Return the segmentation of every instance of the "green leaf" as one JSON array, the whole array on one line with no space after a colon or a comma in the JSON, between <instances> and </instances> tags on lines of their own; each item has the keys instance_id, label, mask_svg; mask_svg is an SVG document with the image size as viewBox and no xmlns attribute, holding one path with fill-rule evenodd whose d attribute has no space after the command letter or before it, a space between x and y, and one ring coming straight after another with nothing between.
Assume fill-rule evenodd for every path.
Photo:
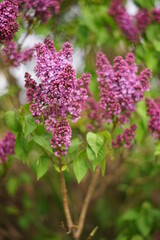
<instances>
[{"instance_id":1,"label":"green leaf","mask_svg":"<svg viewBox=\"0 0 160 240\"><path fill-rule=\"evenodd\" d=\"M21 130L21 124L19 122L19 117L17 113L18 112L13 111L10 111L6 112L5 116L5 120L7 125L9 129L9 130L18 132L19 131Z\"/></svg>"},{"instance_id":2,"label":"green leaf","mask_svg":"<svg viewBox=\"0 0 160 240\"><path fill-rule=\"evenodd\" d=\"M36 129L37 125L35 121L35 118L30 114L26 116L25 115L24 123L25 121L24 133L25 138L26 137Z\"/></svg>"},{"instance_id":3,"label":"green leaf","mask_svg":"<svg viewBox=\"0 0 160 240\"><path fill-rule=\"evenodd\" d=\"M96 156L97 158L98 153L100 150L100 149L104 142L104 137L102 135L93 133L91 132L90 131L87 135L86 139L87 139L88 144L93 152L94 152Z\"/></svg>"},{"instance_id":4,"label":"green leaf","mask_svg":"<svg viewBox=\"0 0 160 240\"><path fill-rule=\"evenodd\" d=\"M19 132L16 138L15 145L15 153L18 158L19 158L23 161L27 158L28 154L28 143L24 136L22 132L20 134Z\"/></svg>"},{"instance_id":5,"label":"green leaf","mask_svg":"<svg viewBox=\"0 0 160 240\"><path fill-rule=\"evenodd\" d=\"M105 137L106 141L107 141L110 148L111 150L112 146L112 139L111 135L108 131L104 131L101 133L100 134Z\"/></svg>"},{"instance_id":6,"label":"green leaf","mask_svg":"<svg viewBox=\"0 0 160 240\"><path fill-rule=\"evenodd\" d=\"M135 235L130 239L133 240L144 240L144 238L140 235Z\"/></svg>"},{"instance_id":7,"label":"green leaf","mask_svg":"<svg viewBox=\"0 0 160 240\"><path fill-rule=\"evenodd\" d=\"M81 143L81 142L78 138L74 138L76 139L71 140L71 145L68 150L68 154L71 154L76 151L78 152L78 148Z\"/></svg>"},{"instance_id":8,"label":"green leaf","mask_svg":"<svg viewBox=\"0 0 160 240\"><path fill-rule=\"evenodd\" d=\"M101 146L101 147L97 155L97 158L95 154L90 147L91 146L87 146L87 154L88 158L92 163L93 169L94 171L98 164L99 164L105 159L107 150L106 145L104 142Z\"/></svg>"},{"instance_id":9,"label":"green leaf","mask_svg":"<svg viewBox=\"0 0 160 240\"><path fill-rule=\"evenodd\" d=\"M152 229L154 221L154 215L153 217L152 207L150 203L148 202L144 202L142 205L142 207L138 218L136 222L138 228L141 234L145 237L147 237L150 233Z\"/></svg>"},{"instance_id":10,"label":"green leaf","mask_svg":"<svg viewBox=\"0 0 160 240\"><path fill-rule=\"evenodd\" d=\"M40 135L35 135L33 138L34 141L40 146L51 153L53 153L53 151L50 145L50 135L46 134L45 135L39 136Z\"/></svg>"},{"instance_id":11,"label":"green leaf","mask_svg":"<svg viewBox=\"0 0 160 240\"><path fill-rule=\"evenodd\" d=\"M84 152L80 152L75 160L74 159L73 166L74 172L78 182L79 184L81 181L85 176L87 172L87 170L88 168L86 163L87 157L86 151L82 151Z\"/></svg>"},{"instance_id":12,"label":"green leaf","mask_svg":"<svg viewBox=\"0 0 160 240\"><path fill-rule=\"evenodd\" d=\"M49 166L50 158L46 156L40 156L40 157L37 162L36 175L37 173L37 180L38 180L43 176L45 175L48 170Z\"/></svg>"},{"instance_id":13,"label":"green leaf","mask_svg":"<svg viewBox=\"0 0 160 240\"><path fill-rule=\"evenodd\" d=\"M128 210L122 217L122 221L130 221L138 219L139 215L135 210L131 209L132 210Z\"/></svg>"},{"instance_id":14,"label":"green leaf","mask_svg":"<svg viewBox=\"0 0 160 240\"><path fill-rule=\"evenodd\" d=\"M157 142L155 146L155 150L154 154L155 156L160 155L160 142Z\"/></svg>"},{"instance_id":15,"label":"green leaf","mask_svg":"<svg viewBox=\"0 0 160 240\"><path fill-rule=\"evenodd\" d=\"M12 177L10 178L9 178L6 185L8 193L12 196L14 196L15 195L17 190L19 186L19 182L18 178Z\"/></svg>"},{"instance_id":16,"label":"green leaf","mask_svg":"<svg viewBox=\"0 0 160 240\"><path fill-rule=\"evenodd\" d=\"M149 0L143 1L145 0L134 0L134 1L138 6L142 8L146 8L150 10L154 7L154 0Z\"/></svg>"},{"instance_id":17,"label":"green leaf","mask_svg":"<svg viewBox=\"0 0 160 240\"><path fill-rule=\"evenodd\" d=\"M159 26L154 24L151 25L149 25L146 29L146 33L145 31L148 40L151 42L153 42L155 39L156 38L158 37L159 31Z\"/></svg>"}]
</instances>

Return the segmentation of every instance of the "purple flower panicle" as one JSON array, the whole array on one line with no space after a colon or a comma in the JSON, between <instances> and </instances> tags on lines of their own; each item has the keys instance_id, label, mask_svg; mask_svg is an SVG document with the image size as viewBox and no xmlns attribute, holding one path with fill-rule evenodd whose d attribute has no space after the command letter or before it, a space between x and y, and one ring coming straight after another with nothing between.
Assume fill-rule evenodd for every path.
<instances>
[{"instance_id":1,"label":"purple flower panicle","mask_svg":"<svg viewBox=\"0 0 160 240\"><path fill-rule=\"evenodd\" d=\"M3 55L6 63L11 65L15 67L17 67L22 63L26 64L29 60L31 60L33 54L33 50L32 48L20 51L18 49L18 45L14 42L12 41L8 43L3 49Z\"/></svg>"},{"instance_id":2,"label":"purple flower panicle","mask_svg":"<svg viewBox=\"0 0 160 240\"><path fill-rule=\"evenodd\" d=\"M160 23L160 7L159 9L155 8L154 8L152 12L153 17L154 21L156 21L159 25Z\"/></svg>"},{"instance_id":3,"label":"purple flower panicle","mask_svg":"<svg viewBox=\"0 0 160 240\"><path fill-rule=\"evenodd\" d=\"M15 139L16 139L15 135L14 135L10 132L8 131L3 139L3 140L0 141L0 163L5 162L9 161L8 160L8 155L13 155L14 153Z\"/></svg>"},{"instance_id":4,"label":"purple flower panicle","mask_svg":"<svg viewBox=\"0 0 160 240\"><path fill-rule=\"evenodd\" d=\"M130 41L134 42L138 42L140 38L141 33L145 33L144 32L146 28L150 23L150 17L149 13L147 9L140 9L136 15L134 16L130 16L123 5L121 0L114 0L111 5L111 6L109 10L109 14L114 17L117 24L121 30L122 32Z\"/></svg>"},{"instance_id":5,"label":"purple flower panicle","mask_svg":"<svg viewBox=\"0 0 160 240\"><path fill-rule=\"evenodd\" d=\"M27 11L24 12L24 18L33 18L33 16L34 16L40 20L41 20L45 23L51 18L53 14L57 14L59 12L60 6L63 1L63 0L28 0L18 0L19 4L21 8L26 8Z\"/></svg>"},{"instance_id":6,"label":"purple flower panicle","mask_svg":"<svg viewBox=\"0 0 160 240\"><path fill-rule=\"evenodd\" d=\"M149 11L146 9L140 9L136 15L135 14L136 23L137 27L141 33L144 33L146 29L147 26L151 23Z\"/></svg>"},{"instance_id":7,"label":"purple flower panicle","mask_svg":"<svg viewBox=\"0 0 160 240\"><path fill-rule=\"evenodd\" d=\"M147 111L147 115L150 117L148 125L149 130L154 138L156 139L160 138L160 98L153 99L147 98L146 101Z\"/></svg>"},{"instance_id":8,"label":"purple flower panicle","mask_svg":"<svg viewBox=\"0 0 160 240\"><path fill-rule=\"evenodd\" d=\"M136 135L136 131L137 127L135 124L133 124L129 127L131 128L126 128L122 134L121 135L117 135L115 140L112 143L112 147L114 148L118 148L124 145L125 148L130 148Z\"/></svg>"},{"instance_id":9,"label":"purple flower panicle","mask_svg":"<svg viewBox=\"0 0 160 240\"><path fill-rule=\"evenodd\" d=\"M87 73L82 74L81 79L76 79L75 71L73 68L73 50L71 44L66 42L58 53L55 49L53 43L50 39L45 39L44 43L39 43L35 45L35 59L37 64L35 68L35 72L40 81L39 85L32 79L30 74L26 73L25 78L25 86L27 89L26 96L27 94L27 103L31 104L30 106L30 110L32 114L36 119L37 123L43 122L47 130L52 132L54 137L51 141L51 146L56 149L55 154L57 155L62 154L66 154L68 148L70 144L71 130L66 118L70 117L73 122L79 119L83 108L87 99L88 93L88 87L91 77L91 75ZM61 129L62 133L57 139L58 133L57 129ZM58 139L62 139L61 140L63 144L61 146ZM64 133L65 130L68 135L68 138ZM64 138L63 142L62 140L63 136ZM60 128L62 125L62 129Z\"/></svg>"},{"instance_id":10,"label":"purple flower panicle","mask_svg":"<svg viewBox=\"0 0 160 240\"><path fill-rule=\"evenodd\" d=\"M51 143L51 147L55 150L55 154L56 156L65 155L67 154L67 150L70 145L70 141L72 132L71 128L66 118L63 118L56 122L53 128L52 134L53 132L53 137L50 142Z\"/></svg>"},{"instance_id":11,"label":"purple flower panicle","mask_svg":"<svg viewBox=\"0 0 160 240\"><path fill-rule=\"evenodd\" d=\"M139 37L139 35L137 27L133 24L133 20L131 16L128 14L126 10L123 6L121 2L121 0L114 0L111 5L109 12L109 14L115 18L117 24L123 33L129 40L133 42L137 42Z\"/></svg>"},{"instance_id":12,"label":"purple flower panicle","mask_svg":"<svg viewBox=\"0 0 160 240\"><path fill-rule=\"evenodd\" d=\"M8 42L12 40L15 34L18 30L19 28L19 24L15 22L18 16L18 4L16 0L5 0L4 2L0 3L0 44L2 44L6 42Z\"/></svg>"},{"instance_id":13,"label":"purple flower panicle","mask_svg":"<svg viewBox=\"0 0 160 240\"><path fill-rule=\"evenodd\" d=\"M115 121L120 124L125 124L130 119L131 115L136 109L136 103L142 100L144 95L144 91L149 91L149 78L151 78L151 71L148 69L143 70L138 76L138 68L135 62L135 58L132 53L128 53L124 60L120 55L114 59L113 68L106 57L103 53L99 52L97 55L97 65L96 63L97 69L98 80L100 91L100 106L102 110L102 114L103 120L107 122L111 122Z\"/></svg>"}]
</instances>

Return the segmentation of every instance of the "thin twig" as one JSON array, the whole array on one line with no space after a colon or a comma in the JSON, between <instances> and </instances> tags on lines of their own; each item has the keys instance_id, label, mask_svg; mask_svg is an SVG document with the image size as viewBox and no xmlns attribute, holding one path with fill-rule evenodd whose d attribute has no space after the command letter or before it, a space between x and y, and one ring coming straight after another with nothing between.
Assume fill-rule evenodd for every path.
<instances>
[{"instance_id":1,"label":"thin twig","mask_svg":"<svg viewBox=\"0 0 160 240\"><path fill-rule=\"evenodd\" d=\"M67 194L67 190L65 181L62 169L62 164L61 160L59 160L60 176L60 181L62 194L63 200L63 205L66 218L68 228L68 232L67 232L68 234L72 232L73 224L70 211L68 201Z\"/></svg>"},{"instance_id":2,"label":"thin twig","mask_svg":"<svg viewBox=\"0 0 160 240\"><path fill-rule=\"evenodd\" d=\"M91 240L92 238L95 234L98 229L98 226L96 226L92 231L89 236L88 236L86 240Z\"/></svg>"},{"instance_id":3,"label":"thin twig","mask_svg":"<svg viewBox=\"0 0 160 240\"><path fill-rule=\"evenodd\" d=\"M95 172L93 176L89 186L88 189L84 202L82 208L79 219L78 226L79 227L75 233L75 239L77 240L79 239L81 234L83 230L85 220L89 204L92 197L93 193L94 192L98 177L100 172L100 168L98 167Z\"/></svg>"}]
</instances>

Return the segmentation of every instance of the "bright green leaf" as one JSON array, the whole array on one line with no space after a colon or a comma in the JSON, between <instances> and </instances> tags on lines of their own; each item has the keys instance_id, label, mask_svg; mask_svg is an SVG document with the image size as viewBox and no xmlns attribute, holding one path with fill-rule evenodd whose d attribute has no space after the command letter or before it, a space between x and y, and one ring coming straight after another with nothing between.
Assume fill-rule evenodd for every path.
<instances>
[{"instance_id":1,"label":"bright green leaf","mask_svg":"<svg viewBox=\"0 0 160 240\"><path fill-rule=\"evenodd\" d=\"M104 137L102 135L93 133L91 132L90 131L87 135L87 141L92 151L95 153L95 154L97 158L98 153L100 150L100 149L104 142Z\"/></svg>"},{"instance_id":2,"label":"bright green leaf","mask_svg":"<svg viewBox=\"0 0 160 240\"><path fill-rule=\"evenodd\" d=\"M86 163L87 157L86 151L84 151L80 153L74 161L73 163L73 167L75 175L78 181L79 184L81 181L85 176L87 172L87 170L88 168Z\"/></svg>"},{"instance_id":3,"label":"bright green leaf","mask_svg":"<svg viewBox=\"0 0 160 240\"><path fill-rule=\"evenodd\" d=\"M16 136L15 147L15 152L16 156L22 160L23 161L27 158L28 154L28 143L23 134L24 133L18 133L17 138Z\"/></svg>"},{"instance_id":4,"label":"bright green leaf","mask_svg":"<svg viewBox=\"0 0 160 240\"><path fill-rule=\"evenodd\" d=\"M5 120L7 125L9 129L9 130L13 131L17 131L17 133L20 129L21 131L21 126L19 122L19 117L17 113L18 112L13 111L10 111L6 112L5 116Z\"/></svg>"},{"instance_id":5,"label":"bright green leaf","mask_svg":"<svg viewBox=\"0 0 160 240\"><path fill-rule=\"evenodd\" d=\"M71 145L68 150L68 153L71 154L76 151L78 152L78 148L81 143L81 142L78 138L74 138L76 139L71 140Z\"/></svg>"},{"instance_id":6,"label":"bright green leaf","mask_svg":"<svg viewBox=\"0 0 160 240\"><path fill-rule=\"evenodd\" d=\"M32 133L34 131L37 126L36 121L35 123L35 118L30 114L26 116L25 117L24 122L25 120L24 134L26 138L30 133Z\"/></svg>"},{"instance_id":7,"label":"bright green leaf","mask_svg":"<svg viewBox=\"0 0 160 240\"><path fill-rule=\"evenodd\" d=\"M43 148L51 153L53 153L53 151L50 145L50 135L46 135L38 136L40 135L35 135L33 138L34 141Z\"/></svg>"},{"instance_id":8,"label":"bright green leaf","mask_svg":"<svg viewBox=\"0 0 160 240\"><path fill-rule=\"evenodd\" d=\"M155 150L154 154L155 156L160 155L160 142L157 142L155 146Z\"/></svg>"},{"instance_id":9,"label":"bright green leaf","mask_svg":"<svg viewBox=\"0 0 160 240\"><path fill-rule=\"evenodd\" d=\"M37 166L36 171L38 181L42 176L46 175L45 174L48 170L49 166L50 158L46 156L40 156L40 157L37 162Z\"/></svg>"}]
</instances>

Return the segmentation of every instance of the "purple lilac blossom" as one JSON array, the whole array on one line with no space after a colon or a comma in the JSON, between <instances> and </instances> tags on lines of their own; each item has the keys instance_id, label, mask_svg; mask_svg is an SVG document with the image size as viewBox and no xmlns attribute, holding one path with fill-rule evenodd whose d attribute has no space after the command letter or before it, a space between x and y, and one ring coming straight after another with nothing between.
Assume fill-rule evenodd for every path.
<instances>
[{"instance_id":1,"label":"purple lilac blossom","mask_svg":"<svg viewBox=\"0 0 160 240\"><path fill-rule=\"evenodd\" d=\"M98 76L97 80L99 84L100 94L100 105L102 112L102 117L104 121L109 122L116 122L120 124L120 125L124 124L129 121L131 115L136 109L136 103L142 100L144 95L144 91L149 91L149 78L151 78L151 71L148 69L142 70L138 76L138 68L135 62L135 56L131 53L127 53L125 60L121 56L117 56L114 60L113 68L106 57L103 53L99 52L97 55L97 70L96 72Z\"/></svg>"},{"instance_id":2,"label":"purple lilac blossom","mask_svg":"<svg viewBox=\"0 0 160 240\"><path fill-rule=\"evenodd\" d=\"M27 89L26 93L27 97L27 101L30 105L30 110L32 114L36 119L37 123L43 122L47 130L52 132L53 136L51 140L51 146L55 149L55 155L65 155L70 144L71 134L71 130L69 125L67 121L67 117L70 117L73 122L79 119L83 108L87 99L88 95L88 86L90 82L91 75L87 73L82 74L81 79L76 79L75 71L73 68L73 50L71 45L67 41L62 48L58 53L55 49L53 43L50 39L45 39L44 43L39 43L35 45L35 59L37 64L34 70L37 77L41 80L38 85L35 80L32 79L30 74L26 72L25 79L25 86ZM60 144L60 139L63 144ZM58 135L59 130L61 133Z\"/></svg>"},{"instance_id":3,"label":"purple lilac blossom","mask_svg":"<svg viewBox=\"0 0 160 240\"><path fill-rule=\"evenodd\" d=\"M16 0L5 0L4 2L0 3L0 44L2 44L6 42L8 42L12 40L15 34L18 30L19 28L19 24L15 22L18 16L18 4Z\"/></svg>"},{"instance_id":4,"label":"purple lilac blossom","mask_svg":"<svg viewBox=\"0 0 160 240\"><path fill-rule=\"evenodd\" d=\"M150 117L148 125L149 130L154 138L156 139L160 138L160 98L153 99L147 98L146 101L147 111L147 115Z\"/></svg>"},{"instance_id":5,"label":"purple lilac blossom","mask_svg":"<svg viewBox=\"0 0 160 240\"><path fill-rule=\"evenodd\" d=\"M111 5L109 12L109 14L115 18L117 24L123 33L129 40L133 42L137 42L139 38L139 33L137 28L133 22L133 17L132 17L128 14L126 10L123 6L121 2L121 0L114 0Z\"/></svg>"},{"instance_id":6,"label":"purple lilac blossom","mask_svg":"<svg viewBox=\"0 0 160 240\"><path fill-rule=\"evenodd\" d=\"M4 59L7 64L9 63L11 65L15 67L17 67L22 63L26 64L29 60L31 60L33 53L33 48L28 49L20 51L19 51L17 43L16 43L12 41L7 44L6 45L3 49L3 53Z\"/></svg>"},{"instance_id":7,"label":"purple lilac blossom","mask_svg":"<svg viewBox=\"0 0 160 240\"><path fill-rule=\"evenodd\" d=\"M152 12L153 18L159 25L160 23L160 7L159 9L155 8L154 8Z\"/></svg>"},{"instance_id":8,"label":"purple lilac blossom","mask_svg":"<svg viewBox=\"0 0 160 240\"><path fill-rule=\"evenodd\" d=\"M4 140L0 140L0 163L5 162L9 161L8 160L8 155L13 155L14 153L15 139L16 139L15 135L14 135L10 132L8 131L3 139Z\"/></svg>"},{"instance_id":9,"label":"purple lilac blossom","mask_svg":"<svg viewBox=\"0 0 160 240\"><path fill-rule=\"evenodd\" d=\"M150 23L150 17L149 13L147 9L140 9L136 15L134 16L130 16L127 12L125 8L122 4L122 1L120 0L114 0L111 5L110 9L109 10L109 14L115 18L117 24L123 33L130 41L135 42L139 41L140 38L140 34L144 32L146 28Z\"/></svg>"},{"instance_id":10,"label":"purple lilac blossom","mask_svg":"<svg viewBox=\"0 0 160 240\"><path fill-rule=\"evenodd\" d=\"M40 20L41 20L45 23L51 18L53 14L57 14L59 12L60 6L63 1L63 0L28 0L18 0L20 7L26 8L26 10L29 10L24 12L24 17L27 18L33 18L33 16L34 16Z\"/></svg>"},{"instance_id":11,"label":"purple lilac blossom","mask_svg":"<svg viewBox=\"0 0 160 240\"><path fill-rule=\"evenodd\" d=\"M118 148L124 145L125 148L130 148L134 139L136 135L136 131L137 127L135 124L133 124L129 127L131 128L126 128L122 134L121 135L117 135L116 138L112 143L112 147L114 148Z\"/></svg>"},{"instance_id":12,"label":"purple lilac blossom","mask_svg":"<svg viewBox=\"0 0 160 240\"><path fill-rule=\"evenodd\" d=\"M135 17L136 21L137 27L141 33L144 33L146 28L150 23L151 22L150 19L150 15L148 10L146 9L140 9L136 15Z\"/></svg>"}]
</instances>

